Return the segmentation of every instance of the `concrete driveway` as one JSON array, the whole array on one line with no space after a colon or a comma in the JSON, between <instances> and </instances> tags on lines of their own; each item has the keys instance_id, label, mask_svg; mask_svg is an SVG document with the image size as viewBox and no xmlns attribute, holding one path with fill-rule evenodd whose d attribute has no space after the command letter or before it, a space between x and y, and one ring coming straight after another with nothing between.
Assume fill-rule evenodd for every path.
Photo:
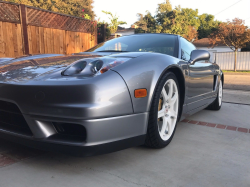
<instances>
[{"instance_id":1,"label":"concrete driveway","mask_svg":"<svg viewBox=\"0 0 250 187\"><path fill-rule=\"evenodd\" d=\"M245 90L250 91L250 73L244 73L236 72L238 73L225 72L224 75L224 88L226 89L241 90Z\"/></svg>"},{"instance_id":2,"label":"concrete driveway","mask_svg":"<svg viewBox=\"0 0 250 187\"><path fill-rule=\"evenodd\" d=\"M67 186L73 187L92 186L137 186L188 186L192 187L201 186L250 186L250 151L249 147L250 139L250 135L249 131L250 125L249 117L250 113L250 105L240 104L241 97L247 97L239 91L234 94L226 90L224 92L224 98L229 98L230 103L223 103L222 109L217 112L204 110L179 123L174 137L170 145L163 149L157 150L149 149L142 146L104 155L86 158L77 158L55 153L44 152L26 148L21 146L0 140L0 187L12 187L37 186L35 187L49 186L53 187L58 186L62 187ZM238 96L237 104L233 104L234 100L234 95Z\"/></svg>"}]
</instances>

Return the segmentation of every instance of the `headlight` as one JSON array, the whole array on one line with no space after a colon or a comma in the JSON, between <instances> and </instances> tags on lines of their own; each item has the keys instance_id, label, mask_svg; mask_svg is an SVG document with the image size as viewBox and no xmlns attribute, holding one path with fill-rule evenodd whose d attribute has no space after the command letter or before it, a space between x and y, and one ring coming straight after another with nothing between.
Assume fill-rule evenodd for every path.
<instances>
[{"instance_id":1,"label":"headlight","mask_svg":"<svg viewBox=\"0 0 250 187\"><path fill-rule=\"evenodd\" d=\"M129 58L120 58L104 57L100 57L102 58L86 59L78 60L65 69L61 74L64 76L82 75L87 76L92 76L96 74L101 74L106 72L112 68L121 64L131 59Z\"/></svg>"}]
</instances>

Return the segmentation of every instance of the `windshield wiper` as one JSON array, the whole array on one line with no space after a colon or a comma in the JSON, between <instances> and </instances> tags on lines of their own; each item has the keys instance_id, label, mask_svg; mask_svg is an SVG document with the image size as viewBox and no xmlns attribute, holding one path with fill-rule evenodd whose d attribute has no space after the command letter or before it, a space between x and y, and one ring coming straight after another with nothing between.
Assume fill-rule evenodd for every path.
<instances>
[{"instance_id":1,"label":"windshield wiper","mask_svg":"<svg viewBox=\"0 0 250 187\"><path fill-rule=\"evenodd\" d=\"M98 52L131 52L129 51L125 51L111 50L104 50L102 51L95 51Z\"/></svg>"}]
</instances>

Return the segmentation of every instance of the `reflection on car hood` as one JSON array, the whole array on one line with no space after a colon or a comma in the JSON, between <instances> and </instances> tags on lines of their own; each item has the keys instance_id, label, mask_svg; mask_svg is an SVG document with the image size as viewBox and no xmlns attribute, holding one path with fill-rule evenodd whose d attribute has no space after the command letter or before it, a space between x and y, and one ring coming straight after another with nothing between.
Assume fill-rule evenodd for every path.
<instances>
[{"instance_id":1,"label":"reflection on car hood","mask_svg":"<svg viewBox=\"0 0 250 187\"><path fill-rule=\"evenodd\" d=\"M28 81L33 80L38 77L45 76L61 71L66 67L72 63L78 60L86 58L92 58L106 56L120 57L119 56L125 57L129 57L134 58L146 54L141 52L137 53L136 52L132 53L115 53L117 52L112 53L108 52L108 53L104 52L98 53L93 52L93 53L87 52L89 53L79 53L71 55L50 54L40 55L29 56L8 60L10 61L4 61L0 63L0 82L11 83L24 83Z\"/></svg>"},{"instance_id":2,"label":"reflection on car hood","mask_svg":"<svg viewBox=\"0 0 250 187\"><path fill-rule=\"evenodd\" d=\"M87 58L101 57L99 55L91 54L80 54L78 55L45 55L29 56L29 58L25 57L17 58L9 61L5 61L2 63L0 63L0 82L19 83L28 81L34 79L34 78L47 73L52 73L56 71L58 71L72 63L80 59Z\"/></svg>"}]
</instances>

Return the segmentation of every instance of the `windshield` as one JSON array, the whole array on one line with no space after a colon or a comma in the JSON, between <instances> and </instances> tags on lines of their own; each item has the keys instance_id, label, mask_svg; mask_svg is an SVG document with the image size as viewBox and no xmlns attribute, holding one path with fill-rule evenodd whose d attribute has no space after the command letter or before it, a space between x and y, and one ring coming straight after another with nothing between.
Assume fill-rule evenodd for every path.
<instances>
[{"instance_id":1,"label":"windshield","mask_svg":"<svg viewBox=\"0 0 250 187\"><path fill-rule=\"evenodd\" d=\"M139 35L135 35L125 36L121 37L101 43L94 47L86 51L87 52L140 52L152 52L161 53L177 57L177 36L173 35L161 34L137 34Z\"/></svg>"}]
</instances>

